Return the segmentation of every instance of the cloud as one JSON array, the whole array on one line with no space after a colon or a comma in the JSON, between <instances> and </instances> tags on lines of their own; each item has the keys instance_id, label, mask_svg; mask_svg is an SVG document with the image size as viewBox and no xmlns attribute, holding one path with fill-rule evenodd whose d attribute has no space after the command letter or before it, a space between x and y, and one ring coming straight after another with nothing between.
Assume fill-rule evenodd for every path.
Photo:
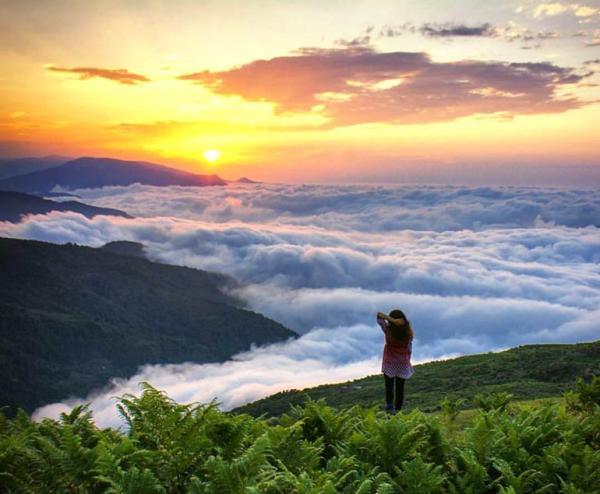
<instances>
[{"instance_id":1,"label":"cloud","mask_svg":"<svg viewBox=\"0 0 600 494\"><path fill-rule=\"evenodd\" d=\"M481 25L469 26L464 24L448 23L444 23L442 24L425 24L418 30L424 35L430 37L492 37L496 36L496 29L489 23L479 24Z\"/></svg>"},{"instance_id":2,"label":"cloud","mask_svg":"<svg viewBox=\"0 0 600 494\"><path fill-rule=\"evenodd\" d=\"M539 5L534 8L533 13L534 17L549 16L553 16L561 14L569 10L569 6L558 2L552 3L543 3Z\"/></svg>"},{"instance_id":3,"label":"cloud","mask_svg":"<svg viewBox=\"0 0 600 494\"><path fill-rule=\"evenodd\" d=\"M509 42L517 41L526 43L533 42L539 42L551 39L559 39L559 34L555 31L534 31L529 28L519 27L517 25L510 23L507 27L498 30L499 35Z\"/></svg>"},{"instance_id":4,"label":"cloud","mask_svg":"<svg viewBox=\"0 0 600 494\"><path fill-rule=\"evenodd\" d=\"M525 63L491 62L467 60L442 63L433 62L424 52L379 52L369 47L360 45L335 49L304 49L293 55L254 61L242 66L222 71L205 71L181 75L179 79L199 84L218 94L241 97L249 101L273 102L276 114L297 113L312 113L326 117L331 127L374 122L409 124L445 121L471 115L504 112L512 114L531 114L561 112L582 106L586 103L574 97L564 98L557 96L557 90L580 81L585 77L569 69L549 63Z\"/></svg>"},{"instance_id":5,"label":"cloud","mask_svg":"<svg viewBox=\"0 0 600 494\"><path fill-rule=\"evenodd\" d=\"M597 338L600 328L600 286L598 282L600 259L600 192L593 188L569 189L518 187L410 187L298 186L259 184L200 190L178 187L158 188L139 185L76 191L88 203L122 208L140 217L129 219L103 216L89 219L71 212L29 216L19 224L0 223L0 235L98 246L112 240L123 239L143 242L149 255L157 261L229 273L243 283L237 292L253 308L303 334L298 340L256 349L223 364L146 366L129 379L116 381L108 388L88 397L101 425L118 424L113 397L125 392L137 392L137 383L145 379L181 401L208 401L216 397L227 409L281 390L357 378L378 372L382 337L372 318L376 310L404 309L416 329L415 359L420 361L467 353L485 352L527 343L584 341ZM53 416L77 401L69 401L39 409L36 417Z\"/></svg>"},{"instance_id":6,"label":"cloud","mask_svg":"<svg viewBox=\"0 0 600 494\"><path fill-rule=\"evenodd\" d=\"M126 69L109 69L89 67L66 68L54 66L49 66L45 68L50 71L75 74L79 75L79 80L85 80L96 77L110 80L127 85L134 85L143 82L148 82L151 80L140 74L130 72Z\"/></svg>"},{"instance_id":7,"label":"cloud","mask_svg":"<svg viewBox=\"0 0 600 494\"><path fill-rule=\"evenodd\" d=\"M525 43L521 48L526 49L540 48L542 42L551 39L558 39L560 36L558 32L548 30L536 31L530 28L521 27L510 20L505 27L494 26L490 23L484 23L472 26L460 23L424 24L419 27L410 22L396 25L385 25L378 31L379 37L396 37L411 34L419 33L426 37L447 39L483 37L503 39L508 42L520 42ZM356 40L364 39L368 45L370 39L370 35Z\"/></svg>"},{"instance_id":8,"label":"cloud","mask_svg":"<svg viewBox=\"0 0 600 494\"><path fill-rule=\"evenodd\" d=\"M543 3L536 6L532 12L534 17L546 17L555 16L569 12L576 16L585 18L593 16L600 13L600 9L597 8L575 3L569 3L554 2L550 3Z\"/></svg>"},{"instance_id":9,"label":"cloud","mask_svg":"<svg viewBox=\"0 0 600 494\"><path fill-rule=\"evenodd\" d=\"M151 187L137 184L127 187L111 187L75 191L84 201L99 206L125 210L137 217L170 216L220 223L235 221L247 223L280 223L293 228L297 225L319 227L330 231L383 232L405 230L430 230L434 231L479 230L490 228L528 228L544 224L577 228L589 226L600 226L600 193L597 189L525 187L398 186L285 185L281 184L233 185L223 188L203 188L200 195L194 187Z\"/></svg>"},{"instance_id":10,"label":"cloud","mask_svg":"<svg viewBox=\"0 0 600 494\"><path fill-rule=\"evenodd\" d=\"M595 73L600 71L600 58L596 58L598 59L594 59L585 61L583 65L587 68L595 72Z\"/></svg>"}]
</instances>

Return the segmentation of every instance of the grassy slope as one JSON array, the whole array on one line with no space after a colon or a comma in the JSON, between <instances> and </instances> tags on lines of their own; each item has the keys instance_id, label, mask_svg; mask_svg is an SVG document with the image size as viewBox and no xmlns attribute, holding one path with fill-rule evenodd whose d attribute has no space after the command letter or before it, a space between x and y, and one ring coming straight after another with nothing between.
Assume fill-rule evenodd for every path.
<instances>
[{"instance_id":1,"label":"grassy slope","mask_svg":"<svg viewBox=\"0 0 600 494\"><path fill-rule=\"evenodd\" d=\"M406 384L406 405L408 409L417 407L424 411L435 411L442 396L468 399L466 406L470 405L475 394L504 391L512 393L517 400L527 400L558 396L571 386L576 378L588 370L600 371L600 340L592 343L521 346L504 352L465 356L449 360L432 362L415 366L415 374ZM288 411L290 406L303 403L309 397L315 400L323 398L329 405L341 408L359 404L367 407L383 403L384 386L381 375L376 375L345 383L321 386L300 391L296 390L282 392L239 408L235 411L248 413L257 416L261 414L279 415Z\"/></svg>"},{"instance_id":2,"label":"grassy slope","mask_svg":"<svg viewBox=\"0 0 600 494\"><path fill-rule=\"evenodd\" d=\"M110 378L131 376L140 365L153 363L206 362L224 361L236 353L248 349L252 343L263 344L293 337L294 333L274 321L239 307L239 303L219 290L230 281L224 276L193 269L158 264L142 259L117 255L103 250L71 245L58 245L24 240L0 239L0 377L0 406L7 405L11 411L20 405L29 411L38 406L73 395L83 396L95 388L106 384Z\"/></svg>"}]
</instances>

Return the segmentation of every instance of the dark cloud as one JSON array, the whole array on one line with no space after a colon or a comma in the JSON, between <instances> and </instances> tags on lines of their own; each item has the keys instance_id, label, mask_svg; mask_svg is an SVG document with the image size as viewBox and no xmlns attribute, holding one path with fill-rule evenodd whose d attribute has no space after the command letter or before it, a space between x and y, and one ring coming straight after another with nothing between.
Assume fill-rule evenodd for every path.
<instances>
[{"instance_id":1,"label":"dark cloud","mask_svg":"<svg viewBox=\"0 0 600 494\"><path fill-rule=\"evenodd\" d=\"M555 31L537 31L527 28L519 27L511 22L505 27L499 27L495 26L490 23L484 23L472 26L459 23L434 23L424 24L419 27L409 21L405 23L396 25L385 25L379 31L379 37L397 37L408 33L411 34L419 33L430 38L444 38L450 40L454 38L484 37L493 38L499 38L509 42L536 43L534 44L524 45L522 49L528 49L539 48L542 42L546 40L560 38L559 33Z\"/></svg>"},{"instance_id":2,"label":"dark cloud","mask_svg":"<svg viewBox=\"0 0 600 494\"><path fill-rule=\"evenodd\" d=\"M486 23L474 26L470 26L463 24L448 23L440 24L431 23L429 24L425 24L418 29L423 35L431 37L493 37L497 35L495 28L490 23Z\"/></svg>"},{"instance_id":3,"label":"dark cloud","mask_svg":"<svg viewBox=\"0 0 600 494\"><path fill-rule=\"evenodd\" d=\"M101 78L110 80L127 85L134 85L143 82L148 82L151 80L140 74L130 72L126 69L109 69L89 67L63 68L65 67L48 66L47 70L55 72L69 73L79 75L79 80L86 80L92 78Z\"/></svg>"},{"instance_id":4,"label":"dark cloud","mask_svg":"<svg viewBox=\"0 0 600 494\"><path fill-rule=\"evenodd\" d=\"M557 96L557 90L565 85L580 81L583 77L570 69L547 63L524 63L490 62L468 60L444 63L433 62L424 52L392 52L382 53L362 44L338 49L304 49L293 55L255 61L229 70L219 71L205 71L181 75L179 79L193 82L208 88L218 94L239 96L249 101L273 102L277 113L302 112L316 112L328 118L331 127L372 122L384 122L406 124L445 121L471 115L505 112L511 114L528 114L561 112L582 106L586 103L574 97L564 98Z\"/></svg>"}]
</instances>

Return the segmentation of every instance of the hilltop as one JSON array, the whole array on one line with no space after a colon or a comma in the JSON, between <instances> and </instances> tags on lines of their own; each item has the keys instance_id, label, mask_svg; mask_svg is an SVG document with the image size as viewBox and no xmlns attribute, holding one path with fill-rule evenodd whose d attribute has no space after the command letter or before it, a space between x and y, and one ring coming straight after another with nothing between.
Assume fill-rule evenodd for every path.
<instances>
[{"instance_id":1,"label":"hilltop","mask_svg":"<svg viewBox=\"0 0 600 494\"><path fill-rule=\"evenodd\" d=\"M215 174L207 175L195 174L157 164L138 161L129 161L107 158L83 157L69 161L60 165L0 180L0 190L6 190L38 194L44 194L50 192L56 187L68 190L83 188L98 188L106 186L126 186L136 183L147 185L162 186L176 185L183 186L199 186L226 185L225 181Z\"/></svg>"},{"instance_id":2,"label":"hilltop","mask_svg":"<svg viewBox=\"0 0 600 494\"><path fill-rule=\"evenodd\" d=\"M131 218L129 214L116 209L96 207L76 201L68 201L60 202L42 198L37 196L18 192L4 191L0 190L0 221L19 222L22 216L30 214L46 214L53 211L57 211L66 212L67 211L80 213L89 218L99 215L107 215Z\"/></svg>"},{"instance_id":3,"label":"hilltop","mask_svg":"<svg viewBox=\"0 0 600 494\"><path fill-rule=\"evenodd\" d=\"M189 268L154 263L142 258L110 252L107 248L97 249L70 244L60 245L24 240L0 239L0 374L3 380L0 390L0 406L8 405L13 412L19 406L31 411L38 406L73 396L84 396L95 388L106 385L110 378L133 376L138 366L146 364L223 361L255 344L260 345L295 337L294 333L275 321L243 308L239 301L221 291L235 281L223 275ZM131 244L125 251L131 254Z\"/></svg>"},{"instance_id":4,"label":"hilltop","mask_svg":"<svg viewBox=\"0 0 600 494\"><path fill-rule=\"evenodd\" d=\"M105 251L110 252L117 255L144 258L146 259L147 257L144 250L144 246L141 242L127 241L111 241L98 248Z\"/></svg>"},{"instance_id":5,"label":"hilltop","mask_svg":"<svg viewBox=\"0 0 600 494\"><path fill-rule=\"evenodd\" d=\"M472 398L479 393L508 392L514 395L515 399L520 400L558 396L573 385L577 377L592 373L600 375L600 340L592 343L567 344L526 345L501 352L465 356L443 361L435 361L415 366L415 374L406 384L406 409L418 408L425 412L436 410L442 396L467 399L466 406L473 406ZM338 408L344 408L356 405L369 406L382 404L384 387L381 375L375 375L344 383L326 385L300 390L284 391L238 408L234 411L257 415L265 414L277 416L289 411L290 406L302 404L309 398L316 400L323 399L329 404Z\"/></svg>"}]
</instances>

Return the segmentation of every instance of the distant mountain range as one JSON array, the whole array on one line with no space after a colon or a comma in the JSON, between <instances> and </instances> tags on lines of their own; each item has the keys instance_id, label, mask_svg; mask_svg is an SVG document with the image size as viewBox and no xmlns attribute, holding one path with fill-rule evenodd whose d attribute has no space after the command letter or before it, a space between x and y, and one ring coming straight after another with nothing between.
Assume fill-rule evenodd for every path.
<instances>
[{"instance_id":1,"label":"distant mountain range","mask_svg":"<svg viewBox=\"0 0 600 494\"><path fill-rule=\"evenodd\" d=\"M255 344L261 345L294 337L294 333L277 322L243 308L241 302L221 291L235 282L226 276L194 269L154 263L140 257L142 247L121 242L98 249L69 244L59 245L26 240L0 239L0 374L2 378L0 389L0 406L7 406L10 414L19 406L31 411L41 405L74 396L84 396L95 388L106 385L110 378L131 376L143 364L223 361Z\"/></svg>"},{"instance_id":2,"label":"distant mountain range","mask_svg":"<svg viewBox=\"0 0 600 494\"><path fill-rule=\"evenodd\" d=\"M260 182L253 180L247 177L242 177L235 180L231 180L230 182L234 183L251 184L256 184L260 183Z\"/></svg>"},{"instance_id":3,"label":"distant mountain range","mask_svg":"<svg viewBox=\"0 0 600 494\"><path fill-rule=\"evenodd\" d=\"M55 156L49 156L47 157L13 158L5 159L0 159L0 179L4 179L10 177L27 174L38 171L58 166L70 160L70 158Z\"/></svg>"},{"instance_id":4,"label":"distant mountain range","mask_svg":"<svg viewBox=\"0 0 600 494\"><path fill-rule=\"evenodd\" d=\"M70 190L81 188L98 188L106 186L125 186L137 183L146 185L163 186L175 185L184 186L203 186L226 185L227 182L216 175L207 175L195 174L151 163L135 161L128 161L106 158L83 157L53 166L23 174L0 179L0 190L16 191L41 195L51 192L55 188Z\"/></svg>"},{"instance_id":5,"label":"distant mountain range","mask_svg":"<svg viewBox=\"0 0 600 494\"><path fill-rule=\"evenodd\" d=\"M22 216L29 214L46 214L52 211L68 211L80 213L89 218L99 215L107 215L131 218L131 216L124 212L116 209L95 207L75 201L71 201L59 202L24 193L7 191L0 190L0 221L19 222Z\"/></svg>"}]
</instances>

